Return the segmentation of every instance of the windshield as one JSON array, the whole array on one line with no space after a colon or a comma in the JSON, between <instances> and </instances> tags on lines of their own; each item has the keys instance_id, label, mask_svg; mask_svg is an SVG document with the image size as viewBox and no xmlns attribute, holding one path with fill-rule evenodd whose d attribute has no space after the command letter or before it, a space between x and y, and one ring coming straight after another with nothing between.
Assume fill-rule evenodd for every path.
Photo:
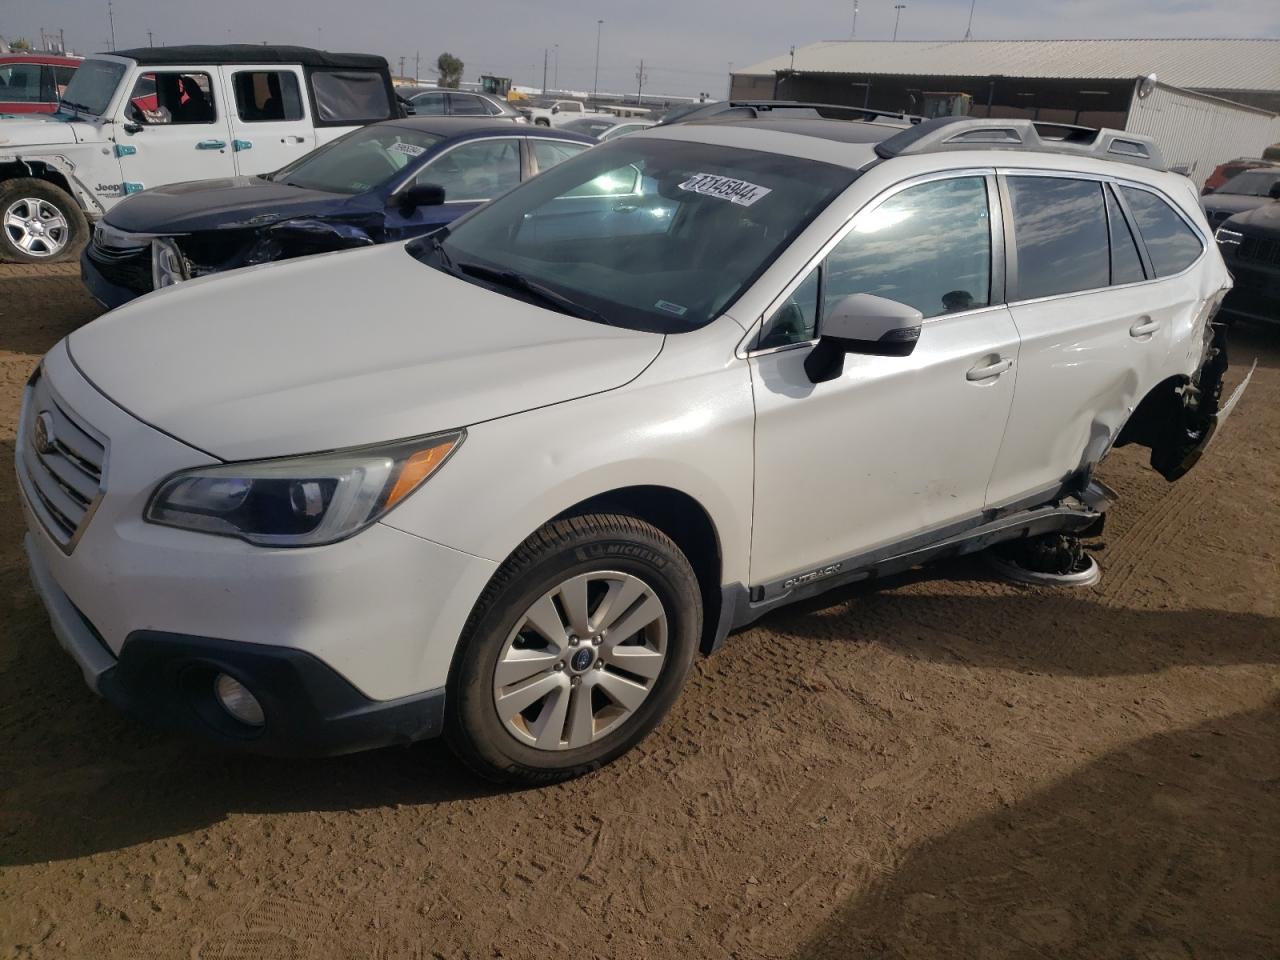
<instances>
[{"instance_id":1,"label":"windshield","mask_svg":"<svg viewBox=\"0 0 1280 960\"><path fill-rule=\"evenodd\" d=\"M272 180L303 188L334 193L353 194L364 192L391 178L432 148L443 137L423 131L391 124L378 124L359 129L305 156L271 176Z\"/></svg>"},{"instance_id":2,"label":"windshield","mask_svg":"<svg viewBox=\"0 0 1280 960\"><path fill-rule=\"evenodd\" d=\"M79 65L66 88L61 99L65 106L78 112L100 116L106 112L114 93L126 71L126 66L120 63L102 60L88 59Z\"/></svg>"},{"instance_id":3,"label":"windshield","mask_svg":"<svg viewBox=\"0 0 1280 960\"><path fill-rule=\"evenodd\" d=\"M825 206L857 177L857 171L806 159L712 145L647 138L625 138L582 153L494 201L454 227L438 248L422 243L415 250L426 262L467 275L469 264L490 274L498 270L546 288L616 325L659 332L680 332L700 327L722 313Z\"/></svg>"},{"instance_id":4,"label":"windshield","mask_svg":"<svg viewBox=\"0 0 1280 960\"><path fill-rule=\"evenodd\" d=\"M1222 194L1239 195L1260 197L1267 196L1272 185L1280 180L1280 169L1270 171L1256 170L1245 172L1237 175L1222 186L1216 193Z\"/></svg>"}]
</instances>

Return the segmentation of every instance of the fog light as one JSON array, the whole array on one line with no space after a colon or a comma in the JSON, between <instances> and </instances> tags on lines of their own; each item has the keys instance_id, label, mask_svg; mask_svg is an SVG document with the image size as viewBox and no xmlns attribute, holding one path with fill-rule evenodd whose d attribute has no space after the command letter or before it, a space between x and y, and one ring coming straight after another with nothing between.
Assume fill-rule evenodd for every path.
<instances>
[{"instance_id":1,"label":"fog light","mask_svg":"<svg viewBox=\"0 0 1280 960\"><path fill-rule=\"evenodd\" d=\"M258 727L263 726L265 721L262 707L258 700L236 679L226 674L217 674L214 685L215 693L219 703L233 718L247 725Z\"/></svg>"}]
</instances>

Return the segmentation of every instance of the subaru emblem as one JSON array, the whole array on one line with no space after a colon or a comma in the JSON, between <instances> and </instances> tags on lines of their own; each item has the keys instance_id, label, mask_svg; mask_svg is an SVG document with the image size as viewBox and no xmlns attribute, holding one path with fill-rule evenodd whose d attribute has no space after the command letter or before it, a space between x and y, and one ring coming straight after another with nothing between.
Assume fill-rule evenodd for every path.
<instances>
[{"instance_id":1,"label":"subaru emblem","mask_svg":"<svg viewBox=\"0 0 1280 960\"><path fill-rule=\"evenodd\" d=\"M56 441L52 414L48 411L42 411L35 417L34 430L34 444L36 451L42 455L50 455L56 451Z\"/></svg>"}]
</instances>

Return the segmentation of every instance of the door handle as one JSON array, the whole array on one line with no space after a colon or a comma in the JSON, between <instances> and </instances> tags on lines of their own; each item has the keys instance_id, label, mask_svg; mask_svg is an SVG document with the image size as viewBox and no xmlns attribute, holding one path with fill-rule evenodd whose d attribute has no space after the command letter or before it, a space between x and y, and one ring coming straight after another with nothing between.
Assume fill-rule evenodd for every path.
<instances>
[{"instance_id":1,"label":"door handle","mask_svg":"<svg viewBox=\"0 0 1280 960\"><path fill-rule=\"evenodd\" d=\"M973 367L967 372L966 377L971 382L991 379L999 376L1010 369L1013 365L1013 361L1008 358L1001 358L993 362L983 363Z\"/></svg>"},{"instance_id":2,"label":"door handle","mask_svg":"<svg viewBox=\"0 0 1280 960\"><path fill-rule=\"evenodd\" d=\"M281 143L286 144L301 144L305 142L305 137L294 135L290 135L281 138Z\"/></svg>"},{"instance_id":3,"label":"door handle","mask_svg":"<svg viewBox=\"0 0 1280 960\"><path fill-rule=\"evenodd\" d=\"M1129 334L1131 337L1138 338L1151 335L1157 331L1160 327L1159 321L1154 320L1149 317L1141 317L1129 328Z\"/></svg>"},{"instance_id":4,"label":"door handle","mask_svg":"<svg viewBox=\"0 0 1280 960\"><path fill-rule=\"evenodd\" d=\"M220 150L225 149L227 145L225 140L211 140L199 141L196 145L196 149L201 150Z\"/></svg>"}]
</instances>

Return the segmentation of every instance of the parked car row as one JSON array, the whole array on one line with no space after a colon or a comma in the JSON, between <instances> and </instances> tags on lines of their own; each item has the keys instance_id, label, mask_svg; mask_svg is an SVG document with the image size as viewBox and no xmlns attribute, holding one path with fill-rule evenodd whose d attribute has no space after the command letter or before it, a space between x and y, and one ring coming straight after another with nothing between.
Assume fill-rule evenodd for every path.
<instances>
[{"instance_id":1,"label":"parked car row","mask_svg":"<svg viewBox=\"0 0 1280 960\"><path fill-rule=\"evenodd\" d=\"M140 283L111 281L125 295L167 285L75 331L47 354L26 388L15 452L31 574L58 636L94 690L133 714L235 747L274 753L337 753L444 735L463 761L491 779L539 784L593 770L630 749L657 726L679 695L694 657L767 612L829 588L992 546L1099 530L1112 495L1092 475L1112 446L1139 443L1169 481L1192 469L1236 399L1222 400L1226 353L1215 315L1232 282L1189 181L1168 170L1151 140L1106 129L1065 142L1028 120L836 119L737 106L731 112L596 142L568 131L448 117L385 118L261 174L114 197L84 263L89 280L127 262ZM395 105L381 73L300 61L295 100L255 74L285 72L281 64L184 60L172 69L126 57L102 60L69 99L144 154L156 132L131 111L222 117L243 88L262 113L341 118ZM312 243L365 247L211 277L200 274L305 252ZM156 106L135 105L138 74L155 74Z\"/></svg>"}]
</instances>

